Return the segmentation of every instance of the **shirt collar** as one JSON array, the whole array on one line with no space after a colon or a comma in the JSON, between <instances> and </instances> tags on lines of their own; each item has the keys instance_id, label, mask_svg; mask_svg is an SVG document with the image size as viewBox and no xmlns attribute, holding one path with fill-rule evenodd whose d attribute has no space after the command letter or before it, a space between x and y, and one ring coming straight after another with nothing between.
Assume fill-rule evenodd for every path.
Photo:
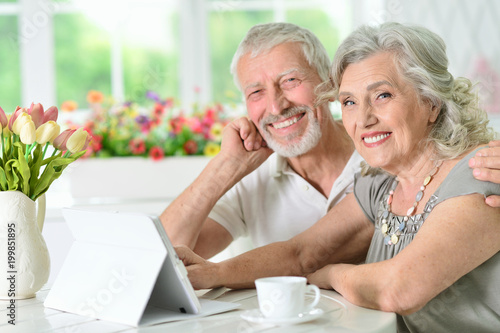
<instances>
[{"instance_id":1,"label":"shirt collar","mask_svg":"<svg viewBox=\"0 0 500 333\"><path fill-rule=\"evenodd\" d=\"M272 158L270 165L270 176L274 178L278 178L286 172L290 170L287 170L290 168L286 159L286 158L283 157L275 153L273 153L273 155L269 158Z\"/></svg>"}]
</instances>

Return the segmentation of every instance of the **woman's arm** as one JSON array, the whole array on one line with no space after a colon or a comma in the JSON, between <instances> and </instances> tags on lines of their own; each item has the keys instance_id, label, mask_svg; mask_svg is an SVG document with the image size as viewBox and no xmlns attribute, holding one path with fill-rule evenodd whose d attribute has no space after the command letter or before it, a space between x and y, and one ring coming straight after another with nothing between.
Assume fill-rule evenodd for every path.
<instances>
[{"instance_id":1,"label":"woman's arm","mask_svg":"<svg viewBox=\"0 0 500 333\"><path fill-rule=\"evenodd\" d=\"M309 276L311 282L326 286L325 281L352 303L362 306L406 315L417 311L433 298L460 278L496 254L500 249L500 210L487 206L482 195L472 194L449 199L436 206L423 224L413 241L402 251L392 259L376 263L356 266L352 265L331 265Z\"/></svg>"}]
</instances>

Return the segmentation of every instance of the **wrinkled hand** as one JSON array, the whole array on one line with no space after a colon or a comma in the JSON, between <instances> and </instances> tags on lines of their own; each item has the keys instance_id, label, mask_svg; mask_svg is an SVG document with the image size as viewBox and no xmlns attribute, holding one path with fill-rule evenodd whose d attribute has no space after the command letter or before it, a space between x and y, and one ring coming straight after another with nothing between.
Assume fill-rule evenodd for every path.
<instances>
[{"instance_id":1,"label":"wrinkled hand","mask_svg":"<svg viewBox=\"0 0 500 333\"><path fill-rule=\"evenodd\" d=\"M238 160L238 162L246 166L247 173L250 173L263 163L273 152L272 150L268 148L266 143L260 134L254 123L249 119L244 116L233 121L225 126L221 145L221 154L229 158L234 158Z\"/></svg>"},{"instance_id":2,"label":"wrinkled hand","mask_svg":"<svg viewBox=\"0 0 500 333\"><path fill-rule=\"evenodd\" d=\"M489 148L482 149L476 153L474 157L469 160L469 165L473 170L474 177L479 180L488 181L500 184L500 140L499 140L489 142ZM500 196L493 196L493 195L486 198L486 204L493 207L500 207Z\"/></svg>"},{"instance_id":3,"label":"wrinkled hand","mask_svg":"<svg viewBox=\"0 0 500 333\"><path fill-rule=\"evenodd\" d=\"M216 271L217 273L217 264L208 261L204 259L196 254L189 248L185 246L179 246L174 248L179 258L181 259L186 267L188 273L188 277L194 289L208 289L218 287L215 283L217 280Z\"/></svg>"},{"instance_id":4,"label":"wrinkled hand","mask_svg":"<svg viewBox=\"0 0 500 333\"><path fill-rule=\"evenodd\" d=\"M308 275L307 278L309 283L317 286L322 289L332 289L331 283L330 283L329 279L329 275L331 268L332 270L333 265L327 265L313 273Z\"/></svg>"}]
</instances>

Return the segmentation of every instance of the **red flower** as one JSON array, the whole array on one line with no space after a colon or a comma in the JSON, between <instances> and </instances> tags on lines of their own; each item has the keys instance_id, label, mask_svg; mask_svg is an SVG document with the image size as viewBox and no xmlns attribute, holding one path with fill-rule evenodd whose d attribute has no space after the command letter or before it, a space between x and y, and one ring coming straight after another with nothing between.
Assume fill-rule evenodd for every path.
<instances>
[{"instance_id":1,"label":"red flower","mask_svg":"<svg viewBox=\"0 0 500 333\"><path fill-rule=\"evenodd\" d=\"M155 146L150 149L149 155L154 161L161 160L164 156L164 152L162 148L158 146Z\"/></svg>"},{"instance_id":2,"label":"red flower","mask_svg":"<svg viewBox=\"0 0 500 333\"><path fill-rule=\"evenodd\" d=\"M91 133L93 139L92 140L90 143L90 148L93 152L97 152L101 150L102 148L102 139L103 139L102 135L97 135L90 132L90 135Z\"/></svg>"},{"instance_id":3,"label":"red flower","mask_svg":"<svg viewBox=\"0 0 500 333\"><path fill-rule=\"evenodd\" d=\"M181 133L183 126L185 123L185 118L181 116L173 118L170 120L170 124L172 128L173 133L177 135L177 134Z\"/></svg>"},{"instance_id":4,"label":"red flower","mask_svg":"<svg viewBox=\"0 0 500 333\"><path fill-rule=\"evenodd\" d=\"M165 106L159 103L156 103L154 107L153 114L154 117L161 118L163 115L165 111Z\"/></svg>"},{"instance_id":5,"label":"red flower","mask_svg":"<svg viewBox=\"0 0 500 333\"><path fill-rule=\"evenodd\" d=\"M133 154L137 155L142 154L146 151L146 148L144 140L137 138L133 138L135 139L130 140L129 144L129 148Z\"/></svg>"},{"instance_id":6,"label":"red flower","mask_svg":"<svg viewBox=\"0 0 500 333\"><path fill-rule=\"evenodd\" d=\"M191 155L196 154L198 147L197 143L193 140L189 140L184 143L183 148L186 153L186 154Z\"/></svg>"}]
</instances>

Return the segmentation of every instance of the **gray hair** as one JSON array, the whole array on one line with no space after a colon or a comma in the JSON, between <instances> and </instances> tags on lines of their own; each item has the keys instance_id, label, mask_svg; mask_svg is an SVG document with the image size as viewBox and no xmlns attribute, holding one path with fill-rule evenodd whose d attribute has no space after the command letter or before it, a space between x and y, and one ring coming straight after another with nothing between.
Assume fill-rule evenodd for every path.
<instances>
[{"instance_id":1,"label":"gray hair","mask_svg":"<svg viewBox=\"0 0 500 333\"><path fill-rule=\"evenodd\" d=\"M318 103L332 97L338 98L338 90L344 73L348 65L359 62L375 54L382 52L389 52L395 55L394 59L399 72L415 89L421 101L427 101L441 110L429 134L429 142L435 146L438 159L451 159L457 157L468 150L481 144L487 143L495 137L494 131L488 127L488 119L485 111L479 108L477 94L473 92L473 85L469 79L459 77L455 79L448 71L448 62L445 43L438 35L423 27L390 22L375 27L371 26L362 26L356 30L342 42L335 55L330 75L330 82L324 84L322 91L328 90L319 96Z\"/></svg>"},{"instance_id":2,"label":"gray hair","mask_svg":"<svg viewBox=\"0 0 500 333\"><path fill-rule=\"evenodd\" d=\"M331 63L327 51L317 37L309 30L290 23L267 23L253 26L241 42L232 60L231 67L231 73L237 87L241 90L237 74L237 66L241 57L249 53L254 57L268 52L274 47L281 44L289 42L296 42L301 43L303 53L310 66L316 69L322 81L328 80L328 75Z\"/></svg>"}]
</instances>

